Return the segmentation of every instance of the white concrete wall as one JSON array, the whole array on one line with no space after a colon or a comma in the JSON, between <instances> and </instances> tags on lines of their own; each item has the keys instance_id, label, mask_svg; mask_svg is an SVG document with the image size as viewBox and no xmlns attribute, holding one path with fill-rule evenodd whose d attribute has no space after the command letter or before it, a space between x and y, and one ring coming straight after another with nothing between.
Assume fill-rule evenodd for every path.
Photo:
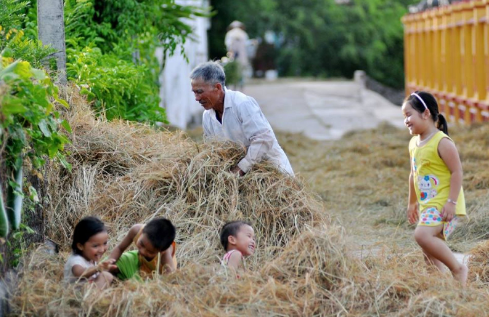
<instances>
[{"instance_id":1,"label":"white concrete wall","mask_svg":"<svg viewBox=\"0 0 489 317\"><path fill-rule=\"evenodd\" d=\"M192 69L199 64L208 60L208 48L207 31L210 27L210 19L198 17L194 19L185 19L184 22L192 27L194 31L192 36L195 40L188 39L184 46L189 63L179 53L178 48L175 56L167 57L165 67L163 71L160 75L160 82L161 86L160 93L161 101L160 105L166 109L167 117L170 124L181 129L185 129L190 122L200 122L203 109L195 100L191 88L189 76ZM190 5L204 8L209 6L208 0L175 0L178 5ZM159 54L162 54L160 50Z\"/></svg>"}]
</instances>

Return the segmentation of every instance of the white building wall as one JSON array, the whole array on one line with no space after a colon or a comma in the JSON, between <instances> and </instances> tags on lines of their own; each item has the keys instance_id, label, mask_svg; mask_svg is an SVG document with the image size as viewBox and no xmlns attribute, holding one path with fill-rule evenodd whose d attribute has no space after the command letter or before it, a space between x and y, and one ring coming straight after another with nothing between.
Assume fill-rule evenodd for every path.
<instances>
[{"instance_id":1,"label":"white building wall","mask_svg":"<svg viewBox=\"0 0 489 317\"><path fill-rule=\"evenodd\" d=\"M198 17L194 19L184 19L185 23L191 26L194 31L192 35L193 41L189 37L184 45L185 52L188 58L189 62L186 61L177 50L174 56L167 57L165 67L160 76L161 89L160 90L161 106L166 109L167 118L171 125L185 130L190 122L200 122L202 117L203 108L195 100L191 88L189 76L192 69L199 64L208 60L208 48L207 31L210 27L210 19ZM175 0L178 5L190 5L204 8L209 6L208 0ZM158 50L157 57L162 58L162 50Z\"/></svg>"}]
</instances>

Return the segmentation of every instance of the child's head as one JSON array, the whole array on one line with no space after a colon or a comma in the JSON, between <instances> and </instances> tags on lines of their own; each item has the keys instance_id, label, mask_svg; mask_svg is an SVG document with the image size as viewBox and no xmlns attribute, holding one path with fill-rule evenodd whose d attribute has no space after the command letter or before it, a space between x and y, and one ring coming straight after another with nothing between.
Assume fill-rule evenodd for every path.
<instances>
[{"instance_id":1,"label":"child's head","mask_svg":"<svg viewBox=\"0 0 489 317\"><path fill-rule=\"evenodd\" d=\"M416 91L406 98L401 107L405 117L405 123L408 127L412 135L413 134L420 134L432 124L435 124L438 129L443 131L446 134L448 134L446 120L443 115L439 113L438 104L434 96L429 93L421 91Z\"/></svg>"},{"instance_id":2,"label":"child's head","mask_svg":"<svg viewBox=\"0 0 489 317\"><path fill-rule=\"evenodd\" d=\"M140 254L149 260L154 258L158 253L166 250L170 247L174 240L176 235L176 230L172 223L168 219L162 218L155 218L147 223L144 227L141 235L137 241L136 245Z\"/></svg>"},{"instance_id":3,"label":"child's head","mask_svg":"<svg viewBox=\"0 0 489 317\"><path fill-rule=\"evenodd\" d=\"M222 229L220 237L221 243L226 251L236 249L241 252L244 256L248 256L253 254L255 249L255 240L254 231L250 223L243 221L233 221L225 224Z\"/></svg>"},{"instance_id":4,"label":"child's head","mask_svg":"<svg viewBox=\"0 0 489 317\"><path fill-rule=\"evenodd\" d=\"M75 227L73 236L72 249L74 253L82 256L87 260L95 262L99 261L104 253L106 252L107 248L108 235L104 224L99 218L89 216L91 217L86 217L79 221Z\"/></svg>"}]
</instances>

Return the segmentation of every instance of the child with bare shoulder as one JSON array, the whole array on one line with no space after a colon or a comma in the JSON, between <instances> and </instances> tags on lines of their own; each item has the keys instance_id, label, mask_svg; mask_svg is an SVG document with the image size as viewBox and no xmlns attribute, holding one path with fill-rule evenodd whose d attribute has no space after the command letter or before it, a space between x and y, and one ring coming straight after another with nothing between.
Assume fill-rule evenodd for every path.
<instances>
[{"instance_id":1,"label":"child with bare shoulder","mask_svg":"<svg viewBox=\"0 0 489 317\"><path fill-rule=\"evenodd\" d=\"M245 269L244 258L253 255L256 247L254 231L250 223L243 221L233 221L225 224L222 229L220 237L221 243L226 251L221 263L225 266L237 271Z\"/></svg>"}]
</instances>

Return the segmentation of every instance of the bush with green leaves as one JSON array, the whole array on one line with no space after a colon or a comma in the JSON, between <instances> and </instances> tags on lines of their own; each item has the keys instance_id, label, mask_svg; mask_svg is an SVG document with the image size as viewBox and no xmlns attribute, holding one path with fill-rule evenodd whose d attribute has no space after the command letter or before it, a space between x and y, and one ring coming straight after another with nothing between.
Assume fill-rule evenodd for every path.
<instances>
[{"instance_id":1,"label":"bush with green leaves","mask_svg":"<svg viewBox=\"0 0 489 317\"><path fill-rule=\"evenodd\" d=\"M237 60L229 60L222 64L224 65L223 66L226 77L226 84L229 85L236 85L240 83L242 77L241 72L242 74L241 66Z\"/></svg>"},{"instance_id":2,"label":"bush with green leaves","mask_svg":"<svg viewBox=\"0 0 489 317\"><path fill-rule=\"evenodd\" d=\"M171 55L192 35L192 28L183 20L199 16L208 16L207 12L199 7L175 4L175 0L107 0L103 1L89 0L65 0L65 32L70 45L82 47L95 45L101 49L103 53L108 53L121 46L129 48L129 55L121 58L132 60L131 53L136 50L140 50L140 57L144 60L153 58L155 47L161 47Z\"/></svg>"},{"instance_id":3,"label":"bush with green leaves","mask_svg":"<svg viewBox=\"0 0 489 317\"><path fill-rule=\"evenodd\" d=\"M104 1L86 0L66 0L65 5L65 28L67 43L67 58L68 78L83 86L98 113L104 113L108 119L119 118L130 120L151 122L166 122L165 110L159 107L159 90L158 77L162 67L154 55L156 47L163 47L164 56L176 53L183 45L192 32L191 27L184 23L182 18L206 15L200 8L177 5L174 0L108 0Z\"/></svg>"},{"instance_id":4,"label":"bush with green leaves","mask_svg":"<svg viewBox=\"0 0 489 317\"><path fill-rule=\"evenodd\" d=\"M159 107L159 88L158 77L162 68L154 54L156 47L162 47L165 56L177 53L183 54L183 44L191 36L192 30L183 20L207 14L198 7L177 5L174 0L65 0L64 5L68 79L84 87L96 111L105 114L108 119L116 118L153 123L166 121L165 110ZM5 6L0 7L0 21L7 21L13 39L6 44L0 42L0 49L4 49L5 56L28 61L35 67L41 67L41 62L55 50L42 46L37 40L37 31L36 0L19 2L15 0L4 0Z\"/></svg>"},{"instance_id":5,"label":"bush with green leaves","mask_svg":"<svg viewBox=\"0 0 489 317\"><path fill-rule=\"evenodd\" d=\"M31 8L29 1L7 0L2 0L0 7L0 39L0 50L3 56L26 61L30 63L33 67L42 68L42 62L56 51L49 47L42 45L37 39L37 34L36 23L32 22L32 17L27 14Z\"/></svg>"},{"instance_id":6,"label":"bush with green leaves","mask_svg":"<svg viewBox=\"0 0 489 317\"><path fill-rule=\"evenodd\" d=\"M23 175L23 166L27 158L35 169L45 164L47 158L59 160L65 167L71 168L63 153L65 144L69 142L61 127L71 133L69 123L61 118L56 108L60 105L68 107L66 102L58 97L58 89L43 70L32 68L29 62L4 57L0 54L0 156L6 167L8 182L0 182L0 236L5 237L9 230L9 222L13 229L19 229L21 215L23 195L22 191ZM6 206L2 193L2 186L7 186Z\"/></svg>"},{"instance_id":7,"label":"bush with green leaves","mask_svg":"<svg viewBox=\"0 0 489 317\"><path fill-rule=\"evenodd\" d=\"M145 65L139 65L120 59L118 55L112 54L103 54L99 48L86 48L79 52L74 49L67 49L71 61L67 65L67 76L82 88L81 93L86 94L96 112L104 114L108 119L121 118L127 120L145 122L166 122L164 109L159 107L158 86L153 84L149 68Z\"/></svg>"}]
</instances>

